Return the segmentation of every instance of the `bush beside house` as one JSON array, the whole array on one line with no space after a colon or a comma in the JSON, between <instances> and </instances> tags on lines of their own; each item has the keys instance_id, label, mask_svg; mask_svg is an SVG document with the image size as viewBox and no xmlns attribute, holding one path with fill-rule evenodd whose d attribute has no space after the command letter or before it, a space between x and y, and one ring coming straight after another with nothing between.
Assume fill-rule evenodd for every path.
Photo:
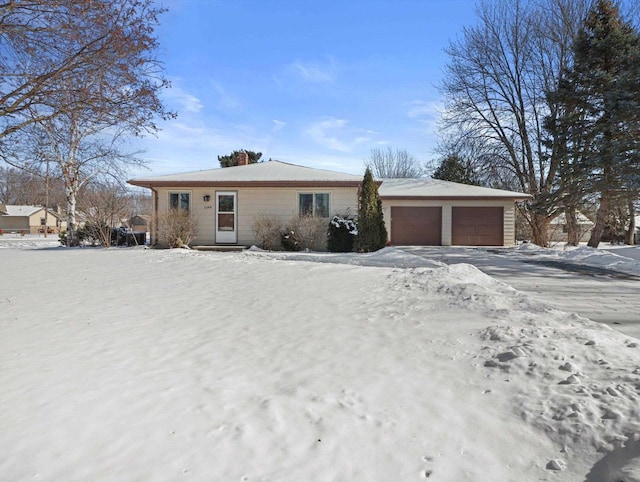
<instances>
[{"instance_id":1,"label":"bush beside house","mask_svg":"<svg viewBox=\"0 0 640 482\"><path fill-rule=\"evenodd\" d=\"M288 251L314 250L321 251L326 250L327 243L326 228L326 219L310 216L293 217L287 224L284 231L281 236L281 243L283 248Z\"/></svg>"},{"instance_id":2,"label":"bush beside house","mask_svg":"<svg viewBox=\"0 0 640 482\"><path fill-rule=\"evenodd\" d=\"M358 232L356 222L348 214L343 216L337 215L333 217L329 224L327 242L327 249L332 252L349 252L353 251L353 247L354 239Z\"/></svg>"},{"instance_id":3,"label":"bush beside house","mask_svg":"<svg viewBox=\"0 0 640 482\"><path fill-rule=\"evenodd\" d=\"M157 243L159 247L179 248L188 247L195 237L197 229L197 222L192 218L187 210L179 209L171 209L158 215L157 239Z\"/></svg>"},{"instance_id":4,"label":"bush beside house","mask_svg":"<svg viewBox=\"0 0 640 482\"><path fill-rule=\"evenodd\" d=\"M358 226L357 235L354 241L354 251L359 252L367 252L376 251L384 247L387 241L387 232L384 221L382 206L378 191L378 187L374 180L370 169L367 167L360 191L357 226Z\"/></svg>"}]
</instances>

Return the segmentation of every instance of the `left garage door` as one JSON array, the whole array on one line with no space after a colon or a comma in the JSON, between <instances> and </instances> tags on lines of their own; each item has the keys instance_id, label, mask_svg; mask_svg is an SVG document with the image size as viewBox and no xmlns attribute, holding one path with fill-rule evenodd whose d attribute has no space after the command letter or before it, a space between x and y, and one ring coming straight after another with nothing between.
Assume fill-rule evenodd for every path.
<instances>
[{"instance_id":1,"label":"left garage door","mask_svg":"<svg viewBox=\"0 0 640 482\"><path fill-rule=\"evenodd\" d=\"M477 246L502 246L504 243L503 229L504 219L504 211L502 207L452 207L452 245Z\"/></svg>"},{"instance_id":2,"label":"left garage door","mask_svg":"<svg viewBox=\"0 0 640 482\"><path fill-rule=\"evenodd\" d=\"M407 245L441 245L442 215L442 207L427 207L391 206L391 243L398 246Z\"/></svg>"}]
</instances>

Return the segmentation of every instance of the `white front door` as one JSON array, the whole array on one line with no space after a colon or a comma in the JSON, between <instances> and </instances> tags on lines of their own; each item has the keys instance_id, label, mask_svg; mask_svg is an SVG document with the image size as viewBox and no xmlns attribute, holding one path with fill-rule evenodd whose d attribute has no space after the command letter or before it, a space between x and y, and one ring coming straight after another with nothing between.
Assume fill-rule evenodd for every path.
<instances>
[{"instance_id":1,"label":"white front door","mask_svg":"<svg viewBox=\"0 0 640 482\"><path fill-rule=\"evenodd\" d=\"M216 243L227 244L237 243L237 193L233 191L221 191L216 193Z\"/></svg>"}]
</instances>

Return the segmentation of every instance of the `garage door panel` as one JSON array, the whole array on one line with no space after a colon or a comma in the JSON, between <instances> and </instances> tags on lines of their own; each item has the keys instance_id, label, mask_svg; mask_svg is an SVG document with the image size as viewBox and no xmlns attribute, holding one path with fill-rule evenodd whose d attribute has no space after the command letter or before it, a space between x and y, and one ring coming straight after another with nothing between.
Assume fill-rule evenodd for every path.
<instances>
[{"instance_id":1,"label":"garage door panel","mask_svg":"<svg viewBox=\"0 0 640 482\"><path fill-rule=\"evenodd\" d=\"M400 246L405 245L441 245L442 217L442 207L434 207L399 206L391 206L391 240L392 244Z\"/></svg>"},{"instance_id":2,"label":"garage door panel","mask_svg":"<svg viewBox=\"0 0 640 482\"><path fill-rule=\"evenodd\" d=\"M452 207L452 245L479 246L502 246L504 243L504 209L501 207Z\"/></svg>"}]
</instances>

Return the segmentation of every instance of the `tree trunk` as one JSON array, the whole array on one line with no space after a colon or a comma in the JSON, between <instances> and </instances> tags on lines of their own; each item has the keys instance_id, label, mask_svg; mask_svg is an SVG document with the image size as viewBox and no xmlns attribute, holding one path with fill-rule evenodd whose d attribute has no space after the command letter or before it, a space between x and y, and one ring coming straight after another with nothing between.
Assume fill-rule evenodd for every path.
<instances>
[{"instance_id":1,"label":"tree trunk","mask_svg":"<svg viewBox=\"0 0 640 482\"><path fill-rule=\"evenodd\" d=\"M635 221L635 214L634 203L632 199L628 200L629 223L628 229L625 233L625 244L630 245L635 245L635 232L636 228Z\"/></svg>"},{"instance_id":2,"label":"tree trunk","mask_svg":"<svg viewBox=\"0 0 640 482\"><path fill-rule=\"evenodd\" d=\"M534 244L544 247L548 247L549 241L549 227L550 221L549 217L545 214L541 214L533 213L531 216L532 240Z\"/></svg>"},{"instance_id":3,"label":"tree trunk","mask_svg":"<svg viewBox=\"0 0 640 482\"><path fill-rule=\"evenodd\" d=\"M600 205L597 212L596 221L589 240L587 244L590 247L597 248L600 242L606 223L609 212L611 193L608 191L603 191L601 196Z\"/></svg>"},{"instance_id":4,"label":"tree trunk","mask_svg":"<svg viewBox=\"0 0 640 482\"><path fill-rule=\"evenodd\" d=\"M65 179L65 187L67 202L67 247L79 246L79 242L77 234L76 209L77 199L77 192L78 186L75 180L68 182Z\"/></svg>"},{"instance_id":5,"label":"tree trunk","mask_svg":"<svg viewBox=\"0 0 640 482\"><path fill-rule=\"evenodd\" d=\"M67 189L66 195L67 195L67 233L66 243L68 247L74 246L78 246L77 239L77 232L75 211L76 205L76 201L75 196L70 189Z\"/></svg>"},{"instance_id":6,"label":"tree trunk","mask_svg":"<svg viewBox=\"0 0 640 482\"><path fill-rule=\"evenodd\" d=\"M575 207L567 207L564 212L565 216L565 220L567 229L567 244L570 246L578 246L580 239L581 235L577 219Z\"/></svg>"}]
</instances>

